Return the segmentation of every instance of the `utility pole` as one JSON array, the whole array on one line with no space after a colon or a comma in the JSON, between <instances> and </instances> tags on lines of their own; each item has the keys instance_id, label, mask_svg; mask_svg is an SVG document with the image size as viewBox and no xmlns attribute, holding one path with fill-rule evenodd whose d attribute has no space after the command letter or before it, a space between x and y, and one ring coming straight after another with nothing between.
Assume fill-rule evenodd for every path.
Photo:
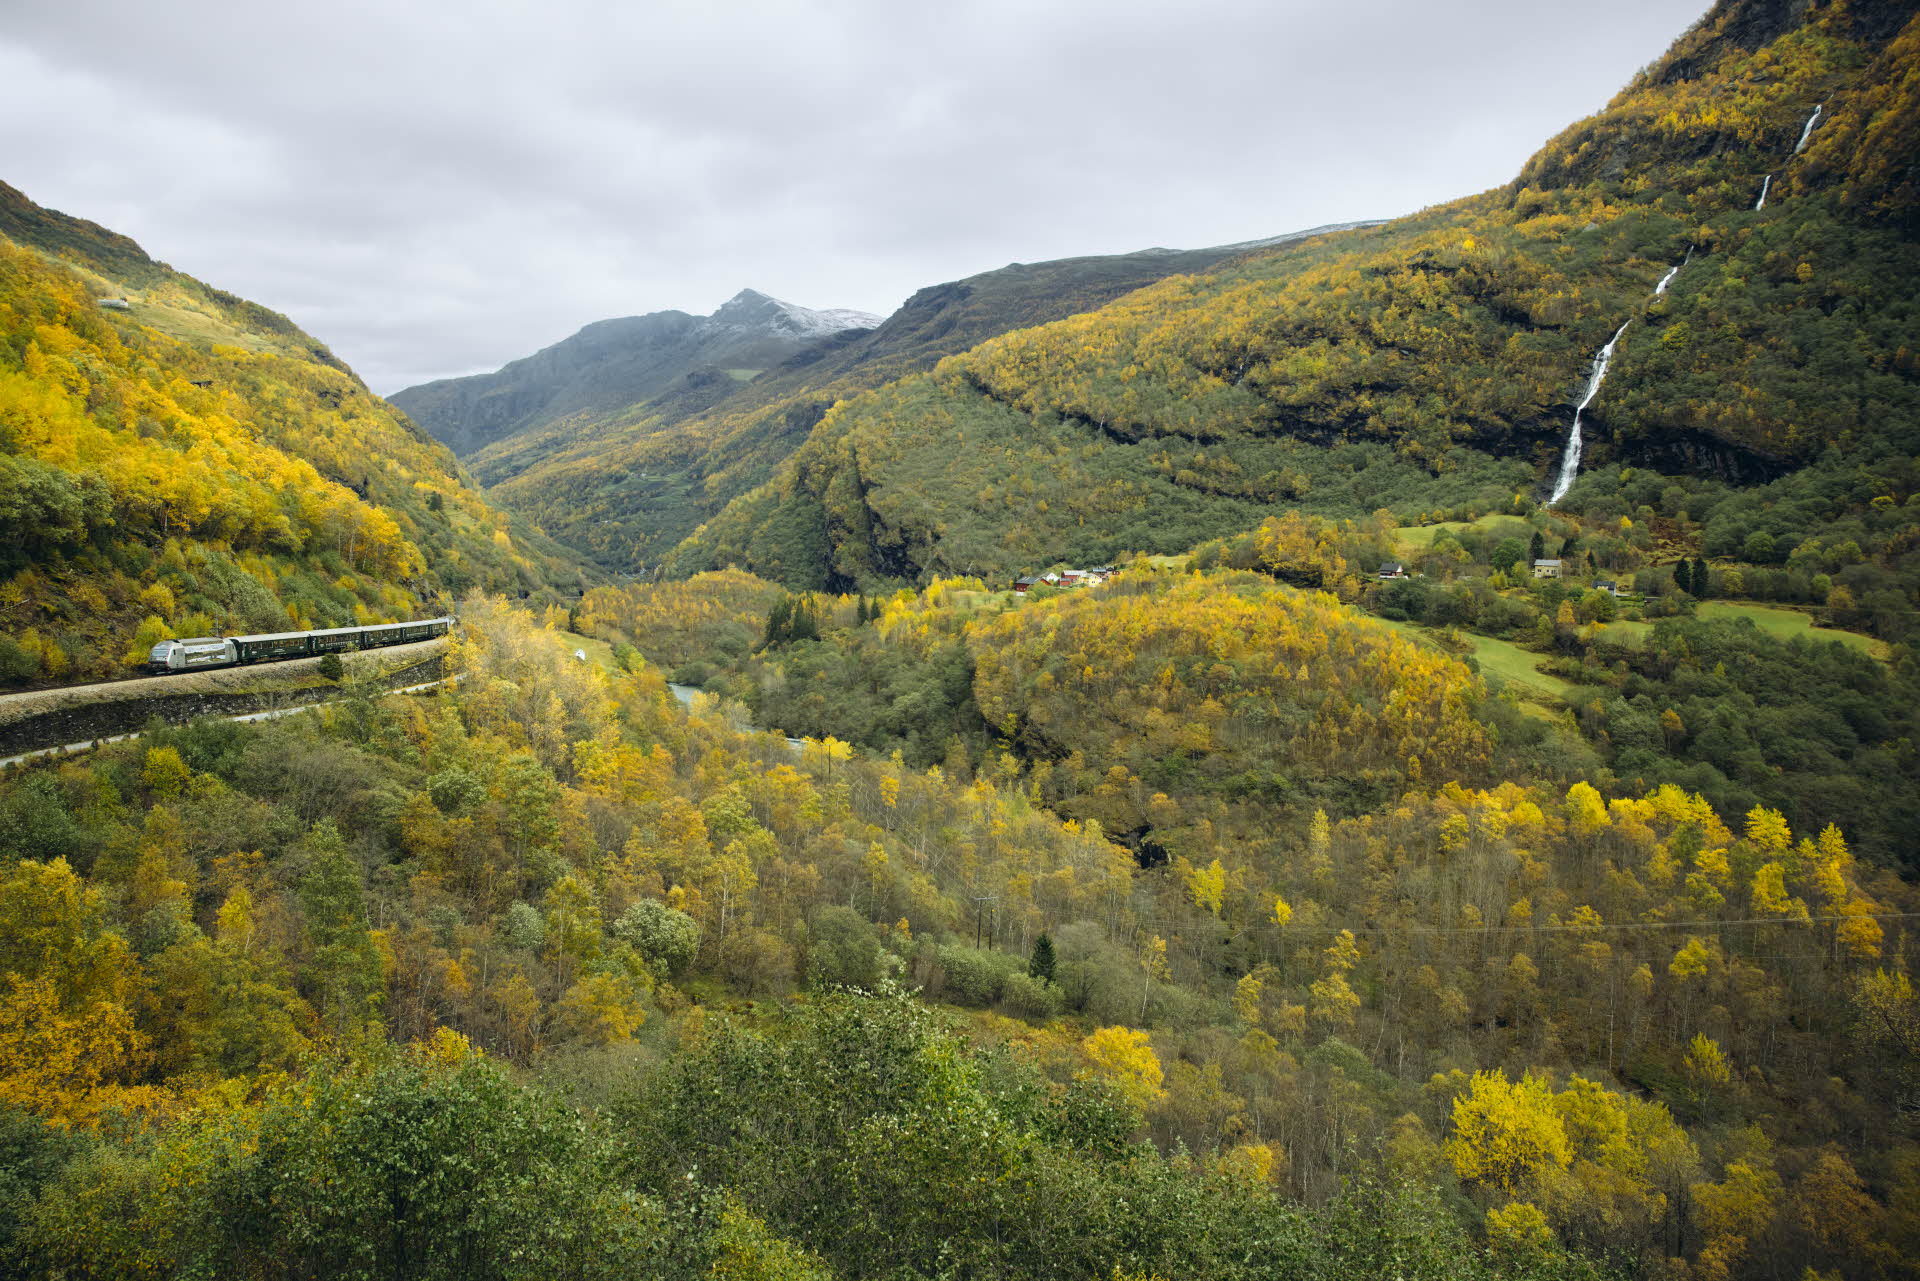
<instances>
[{"instance_id":1,"label":"utility pole","mask_svg":"<svg viewBox=\"0 0 1920 1281\"><path fill-rule=\"evenodd\" d=\"M981 946L982 928L984 913L984 905L990 903L997 903L997 895L978 895L972 897L976 907L976 938L975 947L978 951Z\"/></svg>"}]
</instances>

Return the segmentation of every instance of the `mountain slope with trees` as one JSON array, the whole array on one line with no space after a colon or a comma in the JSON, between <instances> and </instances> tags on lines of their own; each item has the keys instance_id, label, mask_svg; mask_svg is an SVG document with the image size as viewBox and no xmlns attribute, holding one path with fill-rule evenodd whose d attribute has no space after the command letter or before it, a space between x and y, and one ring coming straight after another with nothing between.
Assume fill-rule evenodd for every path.
<instances>
[{"instance_id":1,"label":"mountain slope with trees","mask_svg":"<svg viewBox=\"0 0 1920 1281\"><path fill-rule=\"evenodd\" d=\"M672 546L736 496L765 481L836 402L931 365L995 335L1099 307L1129 291L1179 272L1199 271L1256 248L1242 245L1190 251L1155 250L1009 266L919 291L871 332L849 331L815 342L712 403L685 389L603 415L585 414L490 445L471 462L495 500L538 521L548 532L618 569L651 569Z\"/></svg>"},{"instance_id":2,"label":"mountain slope with trees","mask_svg":"<svg viewBox=\"0 0 1920 1281\"><path fill-rule=\"evenodd\" d=\"M445 610L453 597L477 589L536 595L583 585L579 560L488 504L445 448L420 434L317 343L282 317L172 271L121 236L35 205L10 187L0 187L0 680L67 679L118 673L166 636L274 630L392 620Z\"/></svg>"},{"instance_id":3,"label":"mountain slope with trees","mask_svg":"<svg viewBox=\"0 0 1920 1281\"><path fill-rule=\"evenodd\" d=\"M1920 323L1909 283L1920 271L1909 191L1912 73L1920 48L1911 5L1883 0L1796 10L1752 0L1725 0L1601 112L1550 142L1508 186L1372 229L1291 244L1199 275L1172 277L1089 314L1008 334L834 409L768 485L738 500L675 553L676 570L736 563L798 586L845 586L933 573L1000 573L1060 557L1102 560L1127 547L1170 552L1248 526L1279 504L1345 515L1503 510L1544 493L1595 352L1627 321L1609 376L1585 418L1589 467L1619 463L1752 485L1920 453ZM1822 121L1796 154L1806 121L1822 103Z\"/></svg>"}]
</instances>

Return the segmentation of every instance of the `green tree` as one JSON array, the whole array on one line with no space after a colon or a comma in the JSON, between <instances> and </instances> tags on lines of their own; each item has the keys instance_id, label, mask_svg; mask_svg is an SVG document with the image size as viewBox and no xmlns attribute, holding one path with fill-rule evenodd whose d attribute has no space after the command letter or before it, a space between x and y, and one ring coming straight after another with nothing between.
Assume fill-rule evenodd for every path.
<instances>
[{"instance_id":1,"label":"green tree","mask_svg":"<svg viewBox=\"0 0 1920 1281\"><path fill-rule=\"evenodd\" d=\"M872 990L878 986L882 974L881 949L871 924L851 908L837 906L822 910L813 918L808 931L806 966L808 979L815 987L845 987Z\"/></svg>"},{"instance_id":2,"label":"green tree","mask_svg":"<svg viewBox=\"0 0 1920 1281\"><path fill-rule=\"evenodd\" d=\"M701 934L699 923L690 915L652 899L640 899L628 907L612 925L610 932L615 938L632 946L654 971L663 978L679 977L692 962L698 950Z\"/></svg>"},{"instance_id":3,"label":"green tree","mask_svg":"<svg viewBox=\"0 0 1920 1281\"><path fill-rule=\"evenodd\" d=\"M319 820L304 843L310 852L309 870L299 883L298 895L310 955L303 974L313 1005L336 1031L345 1031L364 1022L372 1014L384 983L383 958L367 927L362 873L331 818Z\"/></svg>"},{"instance_id":4,"label":"green tree","mask_svg":"<svg viewBox=\"0 0 1920 1281\"><path fill-rule=\"evenodd\" d=\"M1050 984L1055 980L1056 960L1054 944L1047 932L1042 932L1034 942L1027 969L1028 976Z\"/></svg>"}]
</instances>

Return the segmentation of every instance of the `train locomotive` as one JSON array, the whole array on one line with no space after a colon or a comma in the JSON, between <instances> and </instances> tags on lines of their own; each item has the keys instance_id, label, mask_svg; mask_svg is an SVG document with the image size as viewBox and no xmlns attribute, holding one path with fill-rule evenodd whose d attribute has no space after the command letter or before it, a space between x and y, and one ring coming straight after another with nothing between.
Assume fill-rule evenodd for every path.
<instances>
[{"instance_id":1,"label":"train locomotive","mask_svg":"<svg viewBox=\"0 0 1920 1281\"><path fill-rule=\"evenodd\" d=\"M226 637L209 637L165 640L152 647L147 664L150 671L160 674L273 660L300 658L414 642L445 635L456 621L452 616L407 622L321 630Z\"/></svg>"}]
</instances>

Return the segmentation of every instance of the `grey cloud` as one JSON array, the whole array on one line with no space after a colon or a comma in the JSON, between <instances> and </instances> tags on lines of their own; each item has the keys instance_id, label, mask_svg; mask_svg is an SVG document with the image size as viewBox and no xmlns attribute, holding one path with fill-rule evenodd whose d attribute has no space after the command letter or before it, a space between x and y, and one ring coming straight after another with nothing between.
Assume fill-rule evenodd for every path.
<instances>
[{"instance_id":1,"label":"grey cloud","mask_svg":"<svg viewBox=\"0 0 1920 1281\"><path fill-rule=\"evenodd\" d=\"M379 390L496 366L600 318L672 307L705 312L745 285L811 306L891 311L913 288L1019 260L1236 241L1336 220L1401 213L1505 181L1538 143L1603 103L1697 16L1705 0L1625 0L1604 10L1526 0L1361 0L1336 6L1299 0L1112 0L1081 2L834 0L697 3L228 4L76 0L13 13L0 37L0 112L36 125L15 135L3 177L40 201L133 234L156 257L285 312L331 345Z\"/></svg>"}]
</instances>

